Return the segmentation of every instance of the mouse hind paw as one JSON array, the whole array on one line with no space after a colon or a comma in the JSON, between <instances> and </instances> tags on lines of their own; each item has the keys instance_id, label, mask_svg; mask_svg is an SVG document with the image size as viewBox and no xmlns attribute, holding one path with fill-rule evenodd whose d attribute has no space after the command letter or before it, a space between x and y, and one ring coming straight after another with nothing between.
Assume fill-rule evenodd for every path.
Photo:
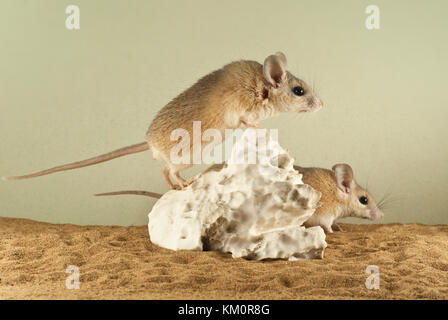
<instances>
[{"instance_id":1,"label":"mouse hind paw","mask_svg":"<svg viewBox=\"0 0 448 320\"><path fill-rule=\"evenodd\" d=\"M332 225L332 229L335 231L340 232L345 232L341 227L341 226L335 223L335 224Z\"/></svg>"}]
</instances>

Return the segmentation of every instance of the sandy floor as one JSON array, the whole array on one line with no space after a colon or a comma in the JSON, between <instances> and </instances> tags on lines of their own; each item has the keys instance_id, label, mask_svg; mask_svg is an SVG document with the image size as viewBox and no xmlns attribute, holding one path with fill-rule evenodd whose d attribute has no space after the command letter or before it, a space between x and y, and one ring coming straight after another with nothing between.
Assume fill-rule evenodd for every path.
<instances>
[{"instance_id":1,"label":"sandy floor","mask_svg":"<svg viewBox=\"0 0 448 320\"><path fill-rule=\"evenodd\" d=\"M235 299L355 299L359 298L408 299L448 299L448 226L426 226L414 224L366 225L344 225L346 232L338 232L327 237L328 246L323 260L301 261L271 261L261 262L232 259L230 255L211 252L175 252L160 248L150 243L146 227L112 227L61 225L46 224L22 219L0 218L0 299ZM368 265L377 265L380 269L380 290L367 290L365 286L366 275L365 270ZM79 266L81 286L79 290L66 289L66 268L69 264Z\"/></svg>"}]
</instances>

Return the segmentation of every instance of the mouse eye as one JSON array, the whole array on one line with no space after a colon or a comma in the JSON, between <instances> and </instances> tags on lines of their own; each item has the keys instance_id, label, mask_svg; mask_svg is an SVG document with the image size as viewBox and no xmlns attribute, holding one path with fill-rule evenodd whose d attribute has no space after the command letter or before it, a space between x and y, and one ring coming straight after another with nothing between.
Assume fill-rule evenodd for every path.
<instances>
[{"instance_id":1,"label":"mouse eye","mask_svg":"<svg viewBox=\"0 0 448 320\"><path fill-rule=\"evenodd\" d=\"M359 202L364 205L367 205L368 203L368 198L364 196L362 196L359 198Z\"/></svg>"},{"instance_id":2,"label":"mouse eye","mask_svg":"<svg viewBox=\"0 0 448 320\"><path fill-rule=\"evenodd\" d=\"M295 95L299 96L303 96L305 93L305 89L304 91L303 87L299 86L297 86L292 89L292 90Z\"/></svg>"}]
</instances>

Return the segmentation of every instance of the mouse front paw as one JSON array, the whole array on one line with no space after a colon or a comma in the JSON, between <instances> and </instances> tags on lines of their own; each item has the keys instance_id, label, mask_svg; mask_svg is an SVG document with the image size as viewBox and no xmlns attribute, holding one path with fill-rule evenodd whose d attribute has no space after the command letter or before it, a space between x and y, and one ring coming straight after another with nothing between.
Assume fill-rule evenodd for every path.
<instances>
[{"instance_id":1,"label":"mouse front paw","mask_svg":"<svg viewBox=\"0 0 448 320\"><path fill-rule=\"evenodd\" d=\"M345 232L341 227L341 226L335 223L335 224L332 225L332 229L335 231L340 232Z\"/></svg>"},{"instance_id":2,"label":"mouse front paw","mask_svg":"<svg viewBox=\"0 0 448 320\"><path fill-rule=\"evenodd\" d=\"M324 230L326 234L331 233L333 233L333 231L332 227L327 225L322 225L324 226L321 226Z\"/></svg>"}]
</instances>

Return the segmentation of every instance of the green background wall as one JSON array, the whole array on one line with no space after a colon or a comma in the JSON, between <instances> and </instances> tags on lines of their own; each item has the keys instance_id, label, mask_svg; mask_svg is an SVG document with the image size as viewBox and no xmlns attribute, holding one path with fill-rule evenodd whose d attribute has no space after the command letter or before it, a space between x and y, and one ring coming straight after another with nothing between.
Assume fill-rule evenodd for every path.
<instances>
[{"instance_id":1,"label":"green background wall","mask_svg":"<svg viewBox=\"0 0 448 320\"><path fill-rule=\"evenodd\" d=\"M43 1L1 0L0 9L0 175L22 174L89 157L144 140L146 130L157 111L176 95L191 85L201 76L233 60L250 59L262 62L266 56L279 50L287 54L290 71L313 84L327 104L322 111L309 115L282 115L261 123L266 128L279 128L279 139L301 165L329 167L338 162L351 163L359 184L366 184L377 199L387 193L396 199L381 222L417 222L429 224L448 223L448 204L447 95L447 1L383 1L377 0L295 1L105 1ZM146 197L126 196L110 198L94 198L93 193L131 188L163 192L167 190L161 174L162 163L156 162L148 151L95 166L24 181L0 182L0 216L26 218L57 223L144 225L154 201ZM79 5L81 13L81 29L74 32L65 28L65 7L70 4ZM368 4L380 6L380 30L367 30L364 25L367 15L364 11ZM197 172L194 168L187 175Z\"/></svg>"}]
</instances>

